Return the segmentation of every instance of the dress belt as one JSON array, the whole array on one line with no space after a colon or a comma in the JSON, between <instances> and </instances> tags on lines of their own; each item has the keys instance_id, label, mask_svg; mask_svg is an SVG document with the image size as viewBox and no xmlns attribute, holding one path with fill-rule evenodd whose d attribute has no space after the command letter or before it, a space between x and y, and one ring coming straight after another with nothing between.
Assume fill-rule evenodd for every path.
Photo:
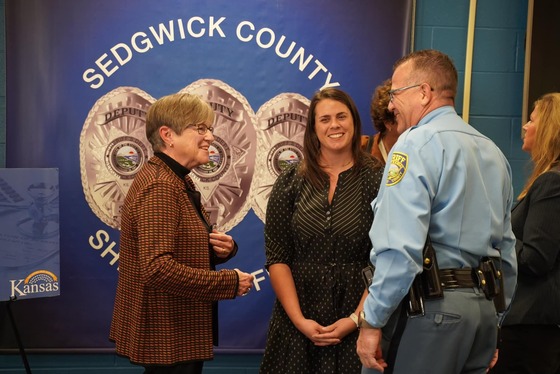
<instances>
[{"instance_id":1,"label":"dress belt","mask_svg":"<svg viewBox=\"0 0 560 374\"><path fill-rule=\"evenodd\" d=\"M441 284L443 288L469 288L476 287L480 288L480 284L475 274L474 269L470 268L461 268L459 269L440 269L439 273L440 279Z\"/></svg>"}]
</instances>

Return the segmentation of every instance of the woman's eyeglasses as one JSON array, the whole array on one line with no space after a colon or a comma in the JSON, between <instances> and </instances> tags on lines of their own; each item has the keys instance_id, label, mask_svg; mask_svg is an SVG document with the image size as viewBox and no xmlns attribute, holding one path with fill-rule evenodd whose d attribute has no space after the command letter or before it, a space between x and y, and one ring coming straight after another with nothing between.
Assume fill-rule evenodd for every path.
<instances>
[{"instance_id":1,"label":"woman's eyeglasses","mask_svg":"<svg viewBox=\"0 0 560 374\"><path fill-rule=\"evenodd\" d=\"M214 129L215 128L207 126L204 124L192 124L187 126L185 127L188 128L192 128L196 130L200 135L205 135L207 131L211 131L209 132L213 133Z\"/></svg>"}]
</instances>

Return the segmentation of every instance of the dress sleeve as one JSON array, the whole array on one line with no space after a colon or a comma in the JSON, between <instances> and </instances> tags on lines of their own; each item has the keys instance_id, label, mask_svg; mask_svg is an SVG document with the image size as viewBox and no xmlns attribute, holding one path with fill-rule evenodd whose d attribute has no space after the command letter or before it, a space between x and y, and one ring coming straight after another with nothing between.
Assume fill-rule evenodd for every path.
<instances>
[{"instance_id":1,"label":"dress sleeve","mask_svg":"<svg viewBox=\"0 0 560 374\"><path fill-rule=\"evenodd\" d=\"M266 214L265 233L266 267L276 263L282 263L289 264L291 263L294 246L293 230L291 225L298 189L301 179L297 174L297 164L285 170L277 179L273 187L267 206Z\"/></svg>"},{"instance_id":2,"label":"dress sleeve","mask_svg":"<svg viewBox=\"0 0 560 374\"><path fill-rule=\"evenodd\" d=\"M520 272L536 277L542 277L547 276L557 261L560 254L560 231L558 227L558 215L560 211L560 175L553 172L547 172L535 180L527 197L529 205L523 231L522 240L518 240L516 245L519 268Z\"/></svg>"}]
</instances>

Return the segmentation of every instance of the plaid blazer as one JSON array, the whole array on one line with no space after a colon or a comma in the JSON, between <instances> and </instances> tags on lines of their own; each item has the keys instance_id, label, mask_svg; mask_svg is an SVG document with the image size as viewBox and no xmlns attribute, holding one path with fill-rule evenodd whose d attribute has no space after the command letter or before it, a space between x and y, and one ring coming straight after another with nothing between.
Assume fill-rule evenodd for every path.
<instances>
[{"instance_id":1,"label":"plaid blazer","mask_svg":"<svg viewBox=\"0 0 560 374\"><path fill-rule=\"evenodd\" d=\"M210 253L207 223L202 221L186 192L186 184L162 160L154 155L137 174L126 197L122 210L118 281L110 337L116 344L116 353L128 357L132 362L144 365L168 365L181 362L208 360L213 358L212 320L212 303L218 300L235 298L238 285L238 274L233 270L213 271L217 257ZM187 175L187 181L194 189L194 185Z\"/></svg>"}]
</instances>

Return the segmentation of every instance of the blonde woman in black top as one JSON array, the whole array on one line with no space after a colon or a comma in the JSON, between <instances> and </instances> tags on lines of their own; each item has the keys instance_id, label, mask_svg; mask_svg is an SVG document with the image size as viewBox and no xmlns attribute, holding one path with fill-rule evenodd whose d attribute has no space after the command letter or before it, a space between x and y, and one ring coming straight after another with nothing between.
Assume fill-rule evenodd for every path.
<instances>
[{"instance_id":1,"label":"blonde woman in black top","mask_svg":"<svg viewBox=\"0 0 560 374\"><path fill-rule=\"evenodd\" d=\"M516 249L518 260L518 289L502 326L502 343L500 348L498 361L491 373L509 373L560 374L560 164L560 93L549 93L537 100L528 122L523 127L525 134L522 149L530 154L533 165L533 171L519 197L519 202L512 212L512 228L517 240Z\"/></svg>"}]
</instances>

